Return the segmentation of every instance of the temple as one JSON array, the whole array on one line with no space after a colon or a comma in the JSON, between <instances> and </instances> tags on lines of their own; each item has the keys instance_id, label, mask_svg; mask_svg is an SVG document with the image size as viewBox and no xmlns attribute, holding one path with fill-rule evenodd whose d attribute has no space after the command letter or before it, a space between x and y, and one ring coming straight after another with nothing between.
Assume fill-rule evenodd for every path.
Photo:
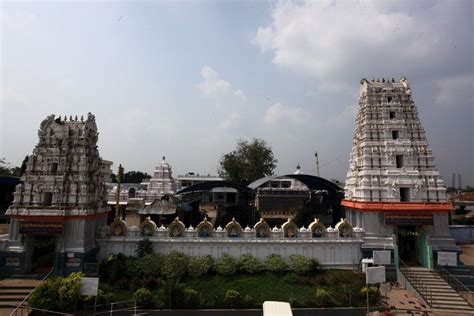
<instances>
[{"instance_id":1,"label":"temple","mask_svg":"<svg viewBox=\"0 0 474 316\"><path fill-rule=\"evenodd\" d=\"M225 253L237 256L251 254L261 259L276 253L284 257L300 254L319 261L323 266L358 270L368 258L374 258L383 252L388 280L395 281L399 263L432 268L439 257L457 258L459 250L449 232L448 217L453 206L447 201L444 183L437 169L415 106L407 79L361 80L359 105L345 188L318 176L305 174L298 165L294 173L271 176L259 179L247 186L226 181L216 176L201 176L190 173L180 179L173 179L171 165L163 158L149 181L139 184L122 184L119 193L117 184L108 183L111 162L100 158L97 146L98 133L94 115L90 114L84 119L49 116L42 122L38 133L39 141L28 161L26 170L14 194L14 201L6 213L10 218L10 232L7 239L0 235L0 274L19 274L34 271L36 264L53 264L57 275L84 270L87 264L97 262L117 253L133 255L139 241L145 238L151 240L154 251L165 254L176 249L189 255L209 255L217 259Z\"/></svg>"},{"instance_id":2,"label":"temple","mask_svg":"<svg viewBox=\"0 0 474 316\"><path fill-rule=\"evenodd\" d=\"M372 250L391 249L394 256L410 264L418 264L431 267L439 251L459 251L449 233L448 216L453 206L446 200L446 189L440 174L435 166L433 153L428 144L425 132L420 121L409 84L405 78L398 81L386 79L369 81L362 78L360 85L359 105L345 188L345 198L342 202L349 222L365 229L366 236L362 251L364 257L372 257Z\"/></svg>"},{"instance_id":3,"label":"temple","mask_svg":"<svg viewBox=\"0 0 474 316\"><path fill-rule=\"evenodd\" d=\"M110 172L109 162L102 160L97 149L98 133L94 115L89 113L86 119L80 118L48 116L41 124L38 133L39 141L28 160L26 169L14 194L14 200L7 213L10 218L10 231L5 251L8 255L5 260L5 272L15 273L34 270L36 264L51 263L58 273L66 273L68 268L76 269L88 261L95 261L97 250L95 239L95 233L98 227L106 224L107 212L105 205L105 191L104 180ZM56 253L52 256L42 254Z\"/></svg>"}]
</instances>

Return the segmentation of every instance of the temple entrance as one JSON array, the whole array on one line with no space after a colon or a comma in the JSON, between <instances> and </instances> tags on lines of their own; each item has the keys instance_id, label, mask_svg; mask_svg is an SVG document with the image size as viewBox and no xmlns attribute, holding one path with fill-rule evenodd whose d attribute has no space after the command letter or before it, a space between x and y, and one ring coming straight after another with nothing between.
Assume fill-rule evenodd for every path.
<instances>
[{"instance_id":1,"label":"temple entrance","mask_svg":"<svg viewBox=\"0 0 474 316\"><path fill-rule=\"evenodd\" d=\"M409 266L429 266L429 247L427 243L426 233L422 226L397 226L397 238L398 252L399 258Z\"/></svg>"},{"instance_id":2,"label":"temple entrance","mask_svg":"<svg viewBox=\"0 0 474 316\"><path fill-rule=\"evenodd\" d=\"M31 271L39 273L40 272L48 272L54 265L55 258L56 254L55 250L56 246L56 236L32 236L33 250L31 261Z\"/></svg>"}]
</instances>

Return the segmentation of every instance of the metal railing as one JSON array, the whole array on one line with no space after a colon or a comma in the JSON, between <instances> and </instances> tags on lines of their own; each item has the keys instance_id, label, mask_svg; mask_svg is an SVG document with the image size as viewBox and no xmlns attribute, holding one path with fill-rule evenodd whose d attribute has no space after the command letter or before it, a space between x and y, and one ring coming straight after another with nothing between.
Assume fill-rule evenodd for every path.
<instances>
[{"instance_id":1,"label":"metal railing","mask_svg":"<svg viewBox=\"0 0 474 316\"><path fill-rule=\"evenodd\" d=\"M432 292L428 285L418 276L416 272L411 269L406 263L399 259L399 269L400 271L406 279L413 287L422 297L428 305L432 306L433 304Z\"/></svg>"},{"instance_id":2,"label":"metal railing","mask_svg":"<svg viewBox=\"0 0 474 316\"><path fill-rule=\"evenodd\" d=\"M474 308L474 293L461 282L457 277L452 274L442 266L438 265L435 266L435 271L465 300L470 306Z\"/></svg>"},{"instance_id":3,"label":"metal railing","mask_svg":"<svg viewBox=\"0 0 474 316\"><path fill-rule=\"evenodd\" d=\"M17 316L19 311L21 314L19 315L23 315L24 309L29 309L25 312L27 316L32 308L25 306L24 305L32 294L38 287L41 284L52 274L54 268L51 268L50 270L37 286L22 300L10 314L10 316Z\"/></svg>"}]
</instances>

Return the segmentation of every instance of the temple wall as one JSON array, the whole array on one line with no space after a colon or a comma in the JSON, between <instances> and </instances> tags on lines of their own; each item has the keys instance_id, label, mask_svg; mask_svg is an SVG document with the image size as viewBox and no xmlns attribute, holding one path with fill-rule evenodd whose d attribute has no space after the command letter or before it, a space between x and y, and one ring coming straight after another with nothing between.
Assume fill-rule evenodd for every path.
<instances>
[{"instance_id":1,"label":"temple wall","mask_svg":"<svg viewBox=\"0 0 474 316\"><path fill-rule=\"evenodd\" d=\"M272 254L277 254L286 259L295 254L318 260L321 265L337 268L356 268L359 264L361 257L360 247L363 242L362 238L334 238L282 239L260 238L256 239L234 238L188 238L184 237L178 238L160 238L152 237L150 240L156 253L167 254L173 251L178 251L191 256L202 256L209 255L216 259L226 253L238 258L245 254L250 254L261 260ZM100 249L97 256L99 262L114 254L122 253L128 256L134 255L137 243L142 237L107 237L95 239Z\"/></svg>"}]
</instances>

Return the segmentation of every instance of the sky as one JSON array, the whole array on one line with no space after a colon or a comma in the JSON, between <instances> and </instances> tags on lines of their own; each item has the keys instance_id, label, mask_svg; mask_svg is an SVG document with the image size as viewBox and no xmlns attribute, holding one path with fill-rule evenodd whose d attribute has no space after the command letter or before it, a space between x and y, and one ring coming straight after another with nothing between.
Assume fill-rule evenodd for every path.
<instances>
[{"instance_id":1,"label":"sky","mask_svg":"<svg viewBox=\"0 0 474 316\"><path fill-rule=\"evenodd\" d=\"M172 166L175 176L188 172L216 174L221 156L233 150L238 139L262 138L270 145L278 161L277 174L292 173L298 163L305 173L314 174L316 169L314 154L318 152L321 177L345 180L355 123L361 78L407 78L437 166L447 185L451 185L452 173L461 174L463 185L474 185L474 142L473 1L248 1L154 1L0 2L0 157L18 166L26 155L31 154L38 141L37 131L42 120L50 114L81 116L91 112L95 114L99 132L99 152L103 158L114 162L114 171L120 163L128 170L139 170L151 173L163 155Z\"/></svg>"}]
</instances>

